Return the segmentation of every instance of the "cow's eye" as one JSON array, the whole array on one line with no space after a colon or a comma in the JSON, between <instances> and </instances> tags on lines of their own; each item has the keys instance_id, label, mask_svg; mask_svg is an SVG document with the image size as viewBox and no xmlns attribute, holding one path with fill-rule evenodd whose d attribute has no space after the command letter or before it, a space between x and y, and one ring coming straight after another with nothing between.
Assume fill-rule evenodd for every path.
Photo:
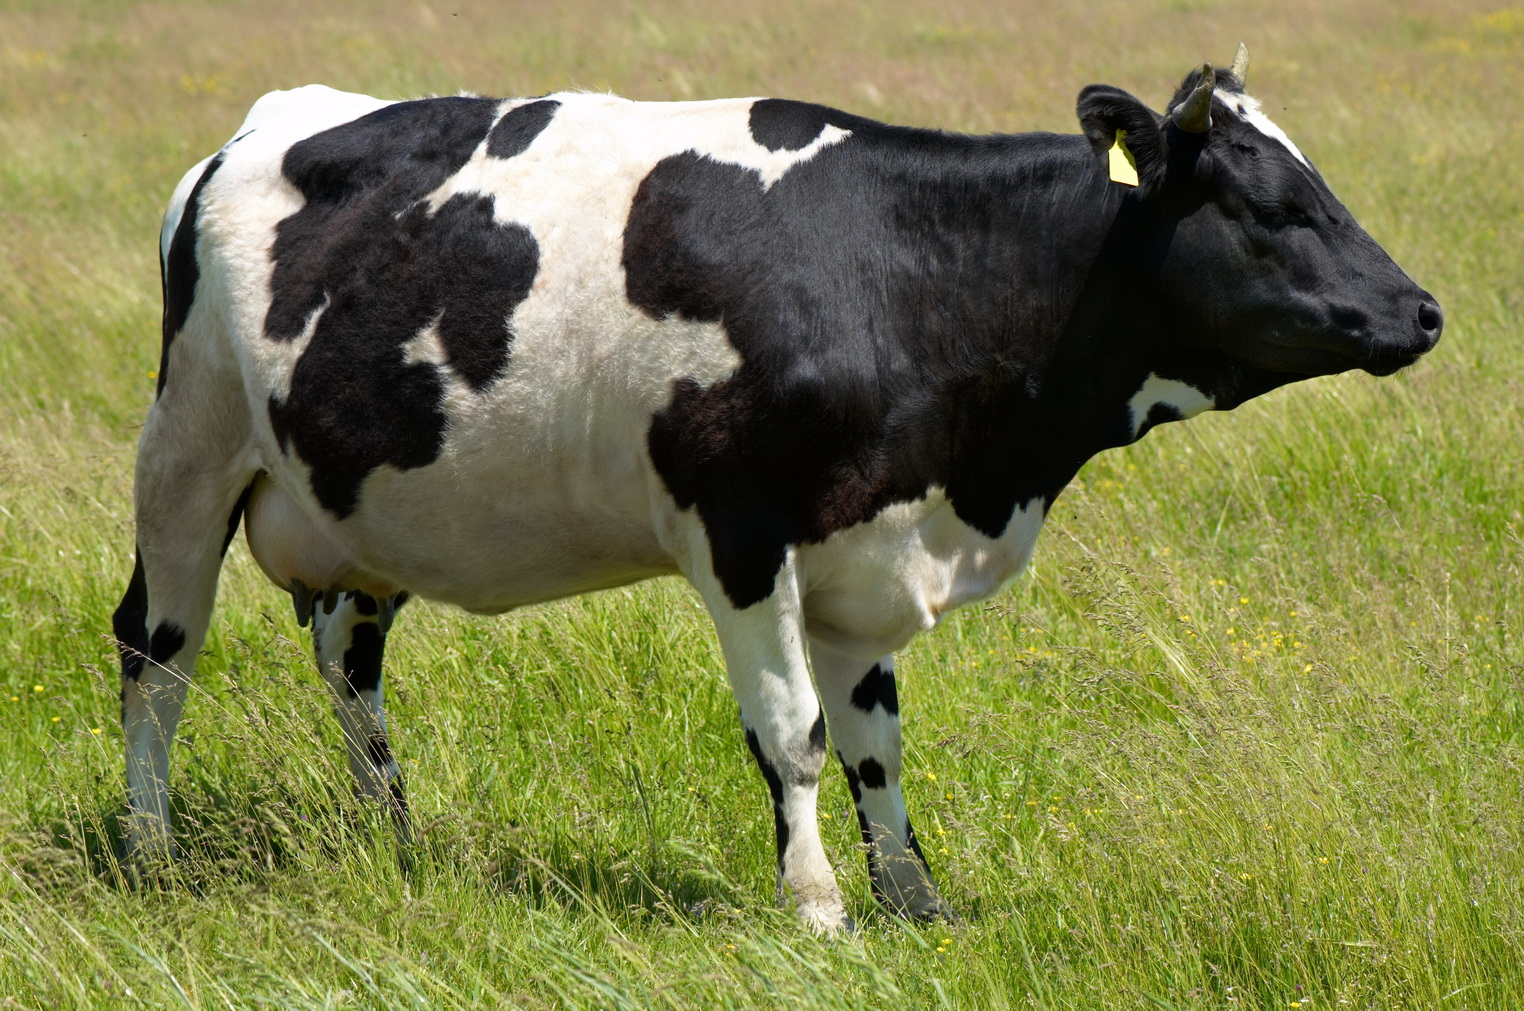
<instances>
[{"instance_id":1,"label":"cow's eye","mask_svg":"<svg viewBox=\"0 0 1524 1011\"><path fill-rule=\"evenodd\" d=\"M1281 200L1256 205L1254 213L1256 218L1264 225L1270 228L1299 227L1307 227L1313 223L1312 213L1302 204L1291 200Z\"/></svg>"},{"instance_id":2,"label":"cow's eye","mask_svg":"<svg viewBox=\"0 0 1524 1011\"><path fill-rule=\"evenodd\" d=\"M1309 210L1299 203L1291 202L1284 202L1279 209L1280 215L1286 223L1295 225L1304 226L1311 224L1312 216Z\"/></svg>"}]
</instances>

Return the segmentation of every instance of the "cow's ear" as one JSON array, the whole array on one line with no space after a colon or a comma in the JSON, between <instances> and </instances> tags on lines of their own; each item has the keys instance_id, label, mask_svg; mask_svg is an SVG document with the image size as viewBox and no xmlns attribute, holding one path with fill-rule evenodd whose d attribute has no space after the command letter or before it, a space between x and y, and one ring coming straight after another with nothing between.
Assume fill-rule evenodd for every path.
<instances>
[{"instance_id":1,"label":"cow's ear","mask_svg":"<svg viewBox=\"0 0 1524 1011\"><path fill-rule=\"evenodd\" d=\"M1109 166L1118 158L1125 158L1136 170L1138 188L1145 192L1156 190L1165 177L1166 161L1161 117L1128 92L1111 85L1089 85L1080 92L1077 103L1077 114L1084 133L1103 165ZM1125 147L1125 152L1110 153L1119 143ZM1119 141L1119 131L1125 131L1125 136ZM1113 180L1118 174L1111 169Z\"/></svg>"}]
</instances>

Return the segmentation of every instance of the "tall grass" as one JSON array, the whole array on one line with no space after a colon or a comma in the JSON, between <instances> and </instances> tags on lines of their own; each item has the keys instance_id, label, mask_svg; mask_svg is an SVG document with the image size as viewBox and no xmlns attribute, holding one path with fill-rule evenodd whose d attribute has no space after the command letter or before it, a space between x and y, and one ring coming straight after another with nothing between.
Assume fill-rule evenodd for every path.
<instances>
[{"instance_id":1,"label":"tall grass","mask_svg":"<svg viewBox=\"0 0 1524 1011\"><path fill-rule=\"evenodd\" d=\"M1524 8L1452 2L976 4L598 4L524 5L97 3L0 6L0 742L0 1007L700 1006L1125 1008L1524 1007L1521 585L1524 195ZM260 92L314 80L387 95L609 88L644 99L767 93L814 99L895 121L967 129L1073 129L1073 95L1092 80L1127 86L1157 105L1193 61L1225 58L1242 37L1254 51L1251 86L1377 238L1446 306L1447 338L1425 363L1390 380L1343 376L1285 389L1228 415L1207 415L1095 460L1058 502L1029 576L989 604L957 614L901 657L909 802L959 925L910 927L874 912L844 784L823 785L823 833L862 931L834 944L811 938L773 904L770 810L742 742L708 619L685 586L668 580L482 620L419 603L401 616L389 653L394 736L421 829L417 852L402 862L382 817L351 799L335 724L288 606L236 546L175 755L173 793L182 860L134 888L117 865L122 766L109 616L130 571L130 459L157 365L156 220L178 174L224 140Z\"/></svg>"}]
</instances>

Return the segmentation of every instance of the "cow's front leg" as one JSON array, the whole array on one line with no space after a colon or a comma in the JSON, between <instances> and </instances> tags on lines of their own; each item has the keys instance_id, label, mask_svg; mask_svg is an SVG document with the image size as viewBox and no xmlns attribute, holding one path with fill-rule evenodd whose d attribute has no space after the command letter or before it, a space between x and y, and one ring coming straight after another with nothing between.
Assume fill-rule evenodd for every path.
<instances>
[{"instance_id":1,"label":"cow's front leg","mask_svg":"<svg viewBox=\"0 0 1524 1011\"><path fill-rule=\"evenodd\" d=\"M823 933L851 927L834 874L820 841L816 812L818 785L825 758L825 721L811 681L803 638L800 600L791 561L777 575L774 592L760 602L737 610L721 589L707 565L698 566L691 578L705 599L716 626L733 692L739 704L746 740L771 793L776 830L779 901L785 887L792 893L799 916L810 928Z\"/></svg>"},{"instance_id":2,"label":"cow's front leg","mask_svg":"<svg viewBox=\"0 0 1524 1011\"><path fill-rule=\"evenodd\" d=\"M382 696L382 660L388 624L401 595L381 602L357 590L337 595L332 602L322 600L314 615L313 638L317 663L333 696L358 794L390 806L400 836L405 843L411 836L402 777L389 745Z\"/></svg>"},{"instance_id":3,"label":"cow's front leg","mask_svg":"<svg viewBox=\"0 0 1524 1011\"><path fill-rule=\"evenodd\" d=\"M870 880L875 897L892 913L918 919L950 918L950 911L938 893L908 817L901 792L901 737L898 702L892 655L870 662L843 654L816 641L811 643L811 659L829 721L831 739L849 783L866 851Z\"/></svg>"}]
</instances>

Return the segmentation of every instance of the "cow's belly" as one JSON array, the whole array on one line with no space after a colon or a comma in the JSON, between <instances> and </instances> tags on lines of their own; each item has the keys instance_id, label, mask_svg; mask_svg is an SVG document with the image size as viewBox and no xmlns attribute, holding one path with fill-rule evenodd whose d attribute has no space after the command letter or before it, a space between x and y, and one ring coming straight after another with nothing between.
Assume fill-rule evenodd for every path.
<instances>
[{"instance_id":1,"label":"cow's belly","mask_svg":"<svg viewBox=\"0 0 1524 1011\"><path fill-rule=\"evenodd\" d=\"M675 565L649 523L531 494L518 494L483 481L450 481L437 472L430 481L408 481L409 473L373 474L360 508L342 521L302 501L307 496L269 475L259 479L244 524L251 552L270 580L289 590L298 581L315 590L357 590L385 597L401 589L481 613L494 613L529 604L618 585L673 571Z\"/></svg>"},{"instance_id":2,"label":"cow's belly","mask_svg":"<svg viewBox=\"0 0 1524 1011\"><path fill-rule=\"evenodd\" d=\"M503 468L466 470L460 478L443 481L421 472L375 474L367 491L373 502L352 520L355 536L377 563L398 574L412 591L474 611L491 613L583 592L617 586L676 570L670 555L661 541L639 476L628 483L607 480L588 469L560 467L548 472L519 463L515 473Z\"/></svg>"},{"instance_id":3,"label":"cow's belly","mask_svg":"<svg viewBox=\"0 0 1524 1011\"><path fill-rule=\"evenodd\" d=\"M810 637L840 651L872 661L904 646L916 633L935 627L944 612L990 596L1022 571L1029 560L1045 515L1041 499L1016 510L999 538L989 538L960 521L940 489L933 489L924 500L891 506L872 521L833 535L821 544L801 547L796 554L803 584L806 624Z\"/></svg>"}]
</instances>

